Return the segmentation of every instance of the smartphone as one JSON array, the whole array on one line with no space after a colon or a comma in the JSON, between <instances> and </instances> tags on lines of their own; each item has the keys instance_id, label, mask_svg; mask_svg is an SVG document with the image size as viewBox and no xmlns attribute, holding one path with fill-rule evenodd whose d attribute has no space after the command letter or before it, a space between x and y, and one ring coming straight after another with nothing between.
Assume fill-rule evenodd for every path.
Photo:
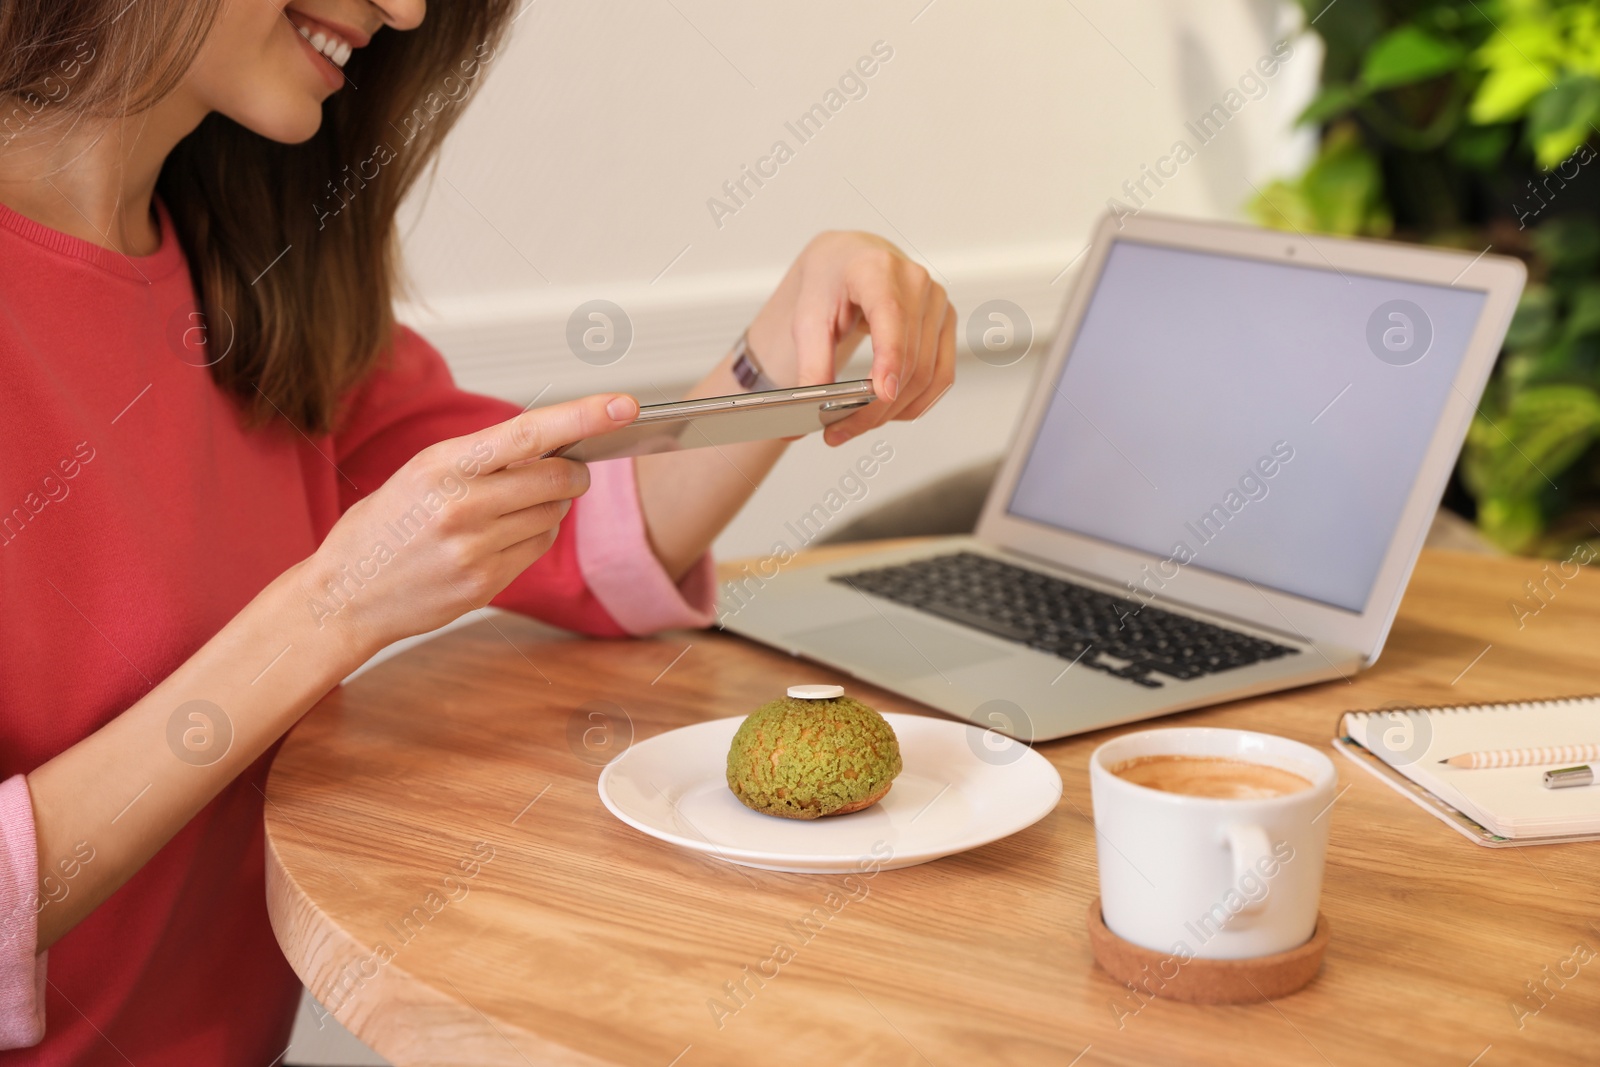
<instances>
[{"instance_id":1,"label":"smartphone","mask_svg":"<svg viewBox=\"0 0 1600 1067\"><path fill-rule=\"evenodd\" d=\"M822 385L747 393L642 406L638 418L628 426L575 443L549 453L586 462L712 446L807 435L841 419L876 399L871 380L866 379Z\"/></svg>"}]
</instances>

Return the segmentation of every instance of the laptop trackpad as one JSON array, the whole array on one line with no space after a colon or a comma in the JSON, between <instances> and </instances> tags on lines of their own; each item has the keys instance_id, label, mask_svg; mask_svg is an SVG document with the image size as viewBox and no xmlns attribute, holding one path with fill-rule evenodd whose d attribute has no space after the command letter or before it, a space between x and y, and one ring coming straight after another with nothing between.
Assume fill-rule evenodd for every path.
<instances>
[{"instance_id":1,"label":"laptop trackpad","mask_svg":"<svg viewBox=\"0 0 1600 1067\"><path fill-rule=\"evenodd\" d=\"M883 615L783 635L803 653L822 660L843 664L868 664L881 676L912 678L952 670L1010 656L1006 650L994 647L975 637L969 638L954 630L902 617L891 623Z\"/></svg>"}]
</instances>

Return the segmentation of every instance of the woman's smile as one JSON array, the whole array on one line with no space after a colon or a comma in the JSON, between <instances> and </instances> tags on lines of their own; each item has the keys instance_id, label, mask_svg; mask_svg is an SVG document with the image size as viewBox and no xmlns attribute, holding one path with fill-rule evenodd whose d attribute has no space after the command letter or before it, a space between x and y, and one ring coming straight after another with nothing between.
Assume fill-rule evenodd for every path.
<instances>
[{"instance_id":1,"label":"woman's smile","mask_svg":"<svg viewBox=\"0 0 1600 1067\"><path fill-rule=\"evenodd\" d=\"M370 34L349 26L332 23L324 19L308 15L291 6L284 9L284 15L305 43L308 58L333 90L343 86L342 70L355 49L362 47L370 41Z\"/></svg>"}]
</instances>

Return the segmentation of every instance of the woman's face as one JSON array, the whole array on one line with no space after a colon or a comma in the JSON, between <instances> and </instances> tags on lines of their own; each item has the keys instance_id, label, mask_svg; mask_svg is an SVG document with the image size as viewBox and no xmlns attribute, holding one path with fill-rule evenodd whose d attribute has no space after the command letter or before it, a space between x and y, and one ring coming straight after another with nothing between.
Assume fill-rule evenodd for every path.
<instances>
[{"instance_id":1,"label":"woman's face","mask_svg":"<svg viewBox=\"0 0 1600 1067\"><path fill-rule=\"evenodd\" d=\"M203 109L223 114L260 135L283 143L298 143L311 137L320 126L322 101L338 90L354 91L342 72L353 51L363 46L385 26L401 31L416 28L424 18L424 0L224 0L216 22L184 80L184 88Z\"/></svg>"}]
</instances>

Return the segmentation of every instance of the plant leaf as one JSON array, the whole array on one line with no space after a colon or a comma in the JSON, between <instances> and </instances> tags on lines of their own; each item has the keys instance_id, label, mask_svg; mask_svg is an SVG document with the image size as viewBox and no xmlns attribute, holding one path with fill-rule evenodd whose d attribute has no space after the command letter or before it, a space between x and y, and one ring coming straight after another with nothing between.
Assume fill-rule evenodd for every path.
<instances>
[{"instance_id":1,"label":"plant leaf","mask_svg":"<svg viewBox=\"0 0 1600 1067\"><path fill-rule=\"evenodd\" d=\"M1565 337L1571 341L1592 333L1600 333L1600 281L1590 281L1576 288L1570 296L1565 331Z\"/></svg>"},{"instance_id":2,"label":"plant leaf","mask_svg":"<svg viewBox=\"0 0 1600 1067\"><path fill-rule=\"evenodd\" d=\"M1600 119L1600 79L1584 76L1568 76L1532 101L1528 111L1529 137L1534 147L1536 162L1548 169L1564 161L1589 135L1595 122Z\"/></svg>"},{"instance_id":3,"label":"plant leaf","mask_svg":"<svg viewBox=\"0 0 1600 1067\"><path fill-rule=\"evenodd\" d=\"M1543 531L1544 519L1536 500L1529 498L1489 497L1478 501L1477 525L1487 538L1500 548L1511 553L1522 553L1533 546Z\"/></svg>"},{"instance_id":4,"label":"plant leaf","mask_svg":"<svg viewBox=\"0 0 1600 1067\"><path fill-rule=\"evenodd\" d=\"M1478 500L1532 498L1560 478L1600 435L1600 394L1589 388L1569 383L1532 386L1515 394L1500 419L1492 421L1480 411L1469 430L1462 474Z\"/></svg>"},{"instance_id":5,"label":"plant leaf","mask_svg":"<svg viewBox=\"0 0 1600 1067\"><path fill-rule=\"evenodd\" d=\"M1345 81L1358 75L1364 57L1370 46L1383 33L1386 13L1379 8L1392 0L1337 0L1336 4L1324 0L1301 0L1306 23L1318 33L1324 42L1323 77L1328 82Z\"/></svg>"},{"instance_id":6,"label":"plant leaf","mask_svg":"<svg viewBox=\"0 0 1600 1067\"><path fill-rule=\"evenodd\" d=\"M1325 142L1322 153L1304 175L1301 185L1306 203L1315 220L1315 228L1320 232L1336 234L1385 234L1389 225L1389 216L1382 206L1382 173L1377 159L1362 143L1353 126L1342 125L1335 128Z\"/></svg>"},{"instance_id":7,"label":"plant leaf","mask_svg":"<svg viewBox=\"0 0 1600 1067\"><path fill-rule=\"evenodd\" d=\"M1457 68L1465 56L1465 49L1458 43L1438 37L1414 25L1404 25L1383 36L1368 51L1360 80L1367 89L1375 91L1426 80Z\"/></svg>"},{"instance_id":8,"label":"plant leaf","mask_svg":"<svg viewBox=\"0 0 1600 1067\"><path fill-rule=\"evenodd\" d=\"M1551 87L1552 71L1544 65L1523 61L1518 57L1517 65L1493 67L1478 87L1469 109L1469 116L1473 122L1483 125L1509 121L1521 116L1531 101Z\"/></svg>"},{"instance_id":9,"label":"plant leaf","mask_svg":"<svg viewBox=\"0 0 1600 1067\"><path fill-rule=\"evenodd\" d=\"M1363 145L1358 127L1353 122L1340 122L1329 128L1318 156L1302 176L1293 182L1275 181L1247 206L1256 221L1276 229L1349 235L1354 234L1387 235L1393 222L1382 200L1382 175L1376 157Z\"/></svg>"},{"instance_id":10,"label":"plant leaf","mask_svg":"<svg viewBox=\"0 0 1600 1067\"><path fill-rule=\"evenodd\" d=\"M1465 167L1481 170L1489 170L1498 166L1503 160L1512 140L1512 127L1505 123L1485 126L1471 125L1459 127L1447 143L1446 148L1451 158Z\"/></svg>"},{"instance_id":11,"label":"plant leaf","mask_svg":"<svg viewBox=\"0 0 1600 1067\"><path fill-rule=\"evenodd\" d=\"M1504 342L1507 349L1522 349L1540 345L1549 337L1556 320L1556 296L1547 286L1537 284L1527 286L1515 311Z\"/></svg>"},{"instance_id":12,"label":"plant leaf","mask_svg":"<svg viewBox=\"0 0 1600 1067\"><path fill-rule=\"evenodd\" d=\"M1588 273L1600 266L1600 227L1593 219L1578 215L1569 215L1550 219L1532 232L1531 240L1535 249L1554 271L1564 273Z\"/></svg>"},{"instance_id":13,"label":"plant leaf","mask_svg":"<svg viewBox=\"0 0 1600 1067\"><path fill-rule=\"evenodd\" d=\"M1316 223L1299 185L1281 180L1274 180L1246 206L1252 218L1261 225L1283 231L1315 229Z\"/></svg>"},{"instance_id":14,"label":"plant leaf","mask_svg":"<svg viewBox=\"0 0 1600 1067\"><path fill-rule=\"evenodd\" d=\"M1349 85L1336 84L1324 86L1318 94L1296 119L1295 126L1320 125L1347 112L1351 107L1361 99L1361 94Z\"/></svg>"},{"instance_id":15,"label":"plant leaf","mask_svg":"<svg viewBox=\"0 0 1600 1067\"><path fill-rule=\"evenodd\" d=\"M1591 384L1591 377L1579 364L1575 344L1563 339L1545 347L1528 350L1508 359L1500 374L1503 381L1514 392L1527 390L1537 386L1553 384Z\"/></svg>"}]
</instances>

